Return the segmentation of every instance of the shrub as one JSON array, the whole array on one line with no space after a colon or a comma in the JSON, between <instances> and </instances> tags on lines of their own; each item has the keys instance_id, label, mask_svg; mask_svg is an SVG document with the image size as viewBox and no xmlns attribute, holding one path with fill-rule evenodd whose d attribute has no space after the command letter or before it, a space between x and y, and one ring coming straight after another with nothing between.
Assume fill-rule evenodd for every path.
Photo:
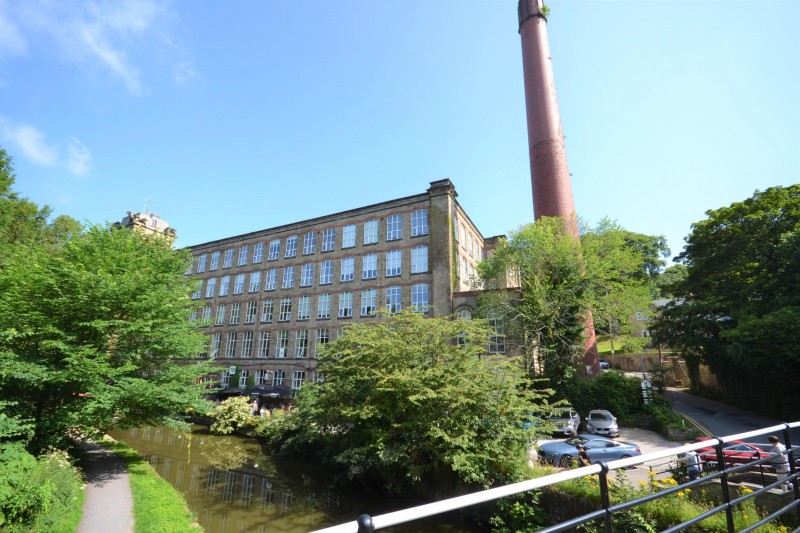
<instances>
[{"instance_id":1,"label":"shrub","mask_svg":"<svg viewBox=\"0 0 800 533\"><path fill-rule=\"evenodd\" d=\"M618 418L623 419L641 411L643 404L641 389L641 381L636 378L630 378L617 371L603 373L595 379L588 379L576 378L566 383L557 393L560 398L567 399L574 408L585 416L591 409L607 409Z\"/></svg>"},{"instance_id":2,"label":"shrub","mask_svg":"<svg viewBox=\"0 0 800 533\"><path fill-rule=\"evenodd\" d=\"M74 512L77 507L79 511L82 498L82 482L78 471L73 465L65 452L54 451L37 459L26 451L21 443L7 443L0 445L0 529L7 532L26 531L68 531L76 526L80 515Z\"/></svg>"},{"instance_id":3,"label":"shrub","mask_svg":"<svg viewBox=\"0 0 800 533\"><path fill-rule=\"evenodd\" d=\"M252 418L252 406L247 396L234 396L223 401L213 409L206 414L215 421L210 428L210 432L218 434L229 434L239 428L244 426L250 422Z\"/></svg>"}]
</instances>

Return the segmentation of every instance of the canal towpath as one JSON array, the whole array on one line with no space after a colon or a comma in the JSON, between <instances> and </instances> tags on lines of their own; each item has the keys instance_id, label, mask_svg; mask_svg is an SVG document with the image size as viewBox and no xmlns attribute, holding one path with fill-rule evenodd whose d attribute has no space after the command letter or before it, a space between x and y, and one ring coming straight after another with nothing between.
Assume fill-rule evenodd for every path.
<instances>
[{"instance_id":1,"label":"canal towpath","mask_svg":"<svg viewBox=\"0 0 800 533\"><path fill-rule=\"evenodd\" d=\"M94 442L85 442L83 446L85 455L84 472L86 479L85 497L82 518L78 526L77 533L133 533L134 527L132 508L133 503L127 468L124 462L108 449Z\"/></svg>"}]
</instances>

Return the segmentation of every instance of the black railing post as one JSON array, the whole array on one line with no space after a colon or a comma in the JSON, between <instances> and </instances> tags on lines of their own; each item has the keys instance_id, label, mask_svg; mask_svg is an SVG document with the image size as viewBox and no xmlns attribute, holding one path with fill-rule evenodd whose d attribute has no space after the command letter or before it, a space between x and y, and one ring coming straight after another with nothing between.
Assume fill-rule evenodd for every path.
<instances>
[{"instance_id":1,"label":"black railing post","mask_svg":"<svg viewBox=\"0 0 800 533\"><path fill-rule=\"evenodd\" d=\"M788 423L784 423L784 428L783 432L785 445L787 450L787 459L789 463L789 467L790 471L788 475L793 476L797 473L797 469L795 465L794 450L793 451L790 435L790 427ZM798 482L797 478L793 478L791 484L793 490L793 494L795 501L800 500L800 489L798 486ZM798 519L800 522L800 505L796 508L797 510Z\"/></svg>"},{"instance_id":2,"label":"black railing post","mask_svg":"<svg viewBox=\"0 0 800 533\"><path fill-rule=\"evenodd\" d=\"M601 468L601 472L598 474L599 478L599 483L601 494L601 504L605 511L604 524L605 533L612 533L613 529L612 514L610 508L611 507L608 480L609 467L603 460L596 464L598 464Z\"/></svg>"},{"instance_id":3,"label":"black railing post","mask_svg":"<svg viewBox=\"0 0 800 533\"><path fill-rule=\"evenodd\" d=\"M358 517L356 521L358 525L357 533L373 533L374 529L373 521L371 516L367 514L363 514Z\"/></svg>"},{"instance_id":4,"label":"black railing post","mask_svg":"<svg viewBox=\"0 0 800 533\"><path fill-rule=\"evenodd\" d=\"M725 462L725 458L722 447L722 441L720 437L711 437L718 442L715 446L717 457L718 466L721 473L721 489L724 502L726 506L725 511L726 513L727 529L729 533L735 533L735 528L729 488Z\"/></svg>"}]
</instances>

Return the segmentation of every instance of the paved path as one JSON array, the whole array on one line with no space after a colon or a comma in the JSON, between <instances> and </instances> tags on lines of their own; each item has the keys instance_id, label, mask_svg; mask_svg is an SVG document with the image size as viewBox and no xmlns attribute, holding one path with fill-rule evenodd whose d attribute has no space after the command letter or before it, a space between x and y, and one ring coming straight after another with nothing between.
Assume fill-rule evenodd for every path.
<instances>
[{"instance_id":1,"label":"paved path","mask_svg":"<svg viewBox=\"0 0 800 533\"><path fill-rule=\"evenodd\" d=\"M86 442L84 446L86 457L84 468L86 479L85 499L82 519L76 533L133 533L134 527L132 512L132 498L127 470L124 462L109 450L93 442Z\"/></svg>"}]
</instances>

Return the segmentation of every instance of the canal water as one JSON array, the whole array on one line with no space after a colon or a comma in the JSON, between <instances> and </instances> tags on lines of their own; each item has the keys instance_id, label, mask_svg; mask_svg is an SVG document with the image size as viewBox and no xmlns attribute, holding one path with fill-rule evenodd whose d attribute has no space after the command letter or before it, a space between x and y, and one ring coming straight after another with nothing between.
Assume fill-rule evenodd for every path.
<instances>
[{"instance_id":1,"label":"canal water","mask_svg":"<svg viewBox=\"0 0 800 533\"><path fill-rule=\"evenodd\" d=\"M398 510L426 502L390 498L385 496L344 491L331 489L331 475L319 466L267 456L257 440L236 436L211 435L206 426L193 426L191 433L178 432L162 427L143 428L112 432L111 436L132 446L162 477L183 494L190 508L207 533L303 533L353 520L362 513L376 515ZM474 533L485 530L453 513L441 518L427 519L383 530L395 532Z\"/></svg>"}]
</instances>

